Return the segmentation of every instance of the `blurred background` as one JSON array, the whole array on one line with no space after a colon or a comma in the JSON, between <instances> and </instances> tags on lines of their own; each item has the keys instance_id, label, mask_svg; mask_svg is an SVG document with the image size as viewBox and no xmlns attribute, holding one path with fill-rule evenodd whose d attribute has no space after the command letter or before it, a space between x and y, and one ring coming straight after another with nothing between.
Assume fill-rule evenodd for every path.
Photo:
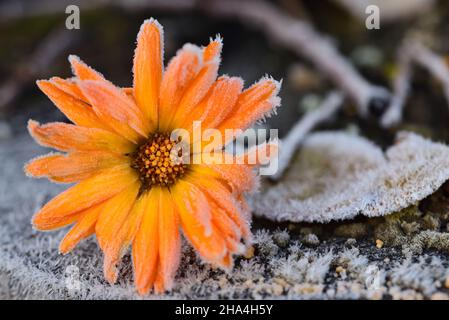
<instances>
[{"instance_id":1,"label":"blurred background","mask_svg":"<svg viewBox=\"0 0 449 320\"><path fill-rule=\"evenodd\" d=\"M349 0L276 0L268 1L202 0L85 0L81 1L49 0L4 0L0 4L0 135L3 139L22 133L27 119L31 117L39 121L62 120L62 115L38 89L34 80L56 76L71 77L67 54L76 54L119 86L130 86L132 82L132 62L136 35L143 20L154 16L165 28L165 63L169 60L184 43L189 42L206 46L210 37L220 34L224 39L223 59L220 73L242 76L247 87L265 74L284 80L281 95L283 101L278 116L269 119L268 125L279 129L281 137L308 110L315 108L330 90L339 88L338 83L309 58L314 53L298 54L298 50L278 34L293 32L287 28L272 31L264 21L266 8L312 28L324 39L328 40L341 56L349 62L366 81L390 90L397 71L397 53L404 39L418 36L426 45L444 58L449 49L448 37L449 33L449 5L448 1L418 0L365 1ZM440 82L433 79L429 73L418 66L414 72L411 94L406 104L404 122L387 129L379 127L378 116L360 117L351 99L346 100L337 118L321 126L359 130L382 145L388 145L397 130L407 128L437 139L449 139L449 111ZM368 30L365 24L367 16L365 9L370 4L376 4L380 9L380 29ZM80 10L80 29L67 30L65 25L68 15L65 11L68 5L77 5ZM251 4L250 13L238 15L239 7L247 2ZM231 7L237 14L225 11Z\"/></svg>"}]
</instances>

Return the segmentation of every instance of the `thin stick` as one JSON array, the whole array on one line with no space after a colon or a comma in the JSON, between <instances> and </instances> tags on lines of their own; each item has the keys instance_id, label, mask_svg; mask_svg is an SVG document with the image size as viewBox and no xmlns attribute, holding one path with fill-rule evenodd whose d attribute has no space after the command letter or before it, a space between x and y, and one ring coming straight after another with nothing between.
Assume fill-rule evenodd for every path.
<instances>
[{"instance_id":1,"label":"thin stick","mask_svg":"<svg viewBox=\"0 0 449 320\"><path fill-rule=\"evenodd\" d=\"M399 50L397 59L398 63L398 73L393 82L393 93L390 105L387 110L384 114L381 119L381 126L385 128L389 128L401 122L403 109L410 90L410 84L412 76L412 63L411 58L404 46L403 49Z\"/></svg>"},{"instance_id":2,"label":"thin stick","mask_svg":"<svg viewBox=\"0 0 449 320\"><path fill-rule=\"evenodd\" d=\"M281 146L278 161L278 169L275 175L269 177L273 180L279 180L288 166L297 149L310 131L320 123L327 120L333 116L340 107L343 101L343 94L339 92L330 92L327 96L319 108L308 113L294 125L285 138L281 142Z\"/></svg>"},{"instance_id":3,"label":"thin stick","mask_svg":"<svg viewBox=\"0 0 449 320\"><path fill-rule=\"evenodd\" d=\"M409 89L412 76L412 70L414 63L423 67L434 77L441 82L446 99L449 105L449 67L443 58L416 41L407 40L399 50L398 59L399 70L398 75L394 81L394 93L389 107L381 120L382 126L387 128L399 123L402 119L402 115L404 106L409 93Z\"/></svg>"},{"instance_id":4,"label":"thin stick","mask_svg":"<svg viewBox=\"0 0 449 320\"><path fill-rule=\"evenodd\" d=\"M362 77L346 58L341 55L330 41L320 34L309 24L289 16L273 5L265 1L257 0L229 0L225 1L209 1L206 9L212 13L221 16L237 17L244 23L250 23L262 30L272 39L278 43L292 50L297 54L313 62L318 69L329 77L335 85L348 95L357 104L360 115L364 116L368 115L368 108L373 99L388 99L390 93L384 88L373 85Z\"/></svg>"}]
</instances>

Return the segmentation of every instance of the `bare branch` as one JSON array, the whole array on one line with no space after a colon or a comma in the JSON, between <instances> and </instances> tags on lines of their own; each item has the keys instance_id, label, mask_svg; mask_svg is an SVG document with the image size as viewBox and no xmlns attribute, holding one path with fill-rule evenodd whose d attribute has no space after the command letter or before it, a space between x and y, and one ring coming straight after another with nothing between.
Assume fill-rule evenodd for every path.
<instances>
[{"instance_id":1,"label":"bare branch","mask_svg":"<svg viewBox=\"0 0 449 320\"><path fill-rule=\"evenodd\" d=\"M381 119L381 123L382 127L387 128L391 127L401 122L402 118L402 113L404 105L408 96L412 74L411 58L404 47L398 51L398 56L397 60L398 68L398 73L393 82L393 92L390 105L387 110L384 114Z\"/></svg>"},{"instance_id":2,"label":"bare branch","mask_svg":"<svg viewBox=\"0 0 449 320\"><path fill-rule=\"evenodd\" d=\"M374 100L388 101L389 93L385 88L373 85L362 77L346 58L341 55L330 41L321 35L309 24L289 16L270 3L260 0L228 0L226 1L213 1L207 2L206 11L219 16L237 17L244 23L250 23L267 33L270 38L299 55L313 62L317 68L331 79L335 85L348 95L358 106L359 113L363 116L368 115L370 103Z\"/></svg>"},{"instance_id":3,"label":"bare branch","mask_svg":"<svg viewBox=\"0 0 449 320\"><path fill-rule=\"evenodd\" d=\"M434 77L441 82L446 99L449 105L449 67L443 58L416 41L409 40L404 42L404 45L400 48L398 56L399 62L398 61L399 69L398 75L394 81L394 94L389 107L381 120L381 124L385 127L390 127L400 122L402 118L402 111L409 92L409 88L411 80L413 63L419 65L426 69Z\"/></svg>"}]
</instances>

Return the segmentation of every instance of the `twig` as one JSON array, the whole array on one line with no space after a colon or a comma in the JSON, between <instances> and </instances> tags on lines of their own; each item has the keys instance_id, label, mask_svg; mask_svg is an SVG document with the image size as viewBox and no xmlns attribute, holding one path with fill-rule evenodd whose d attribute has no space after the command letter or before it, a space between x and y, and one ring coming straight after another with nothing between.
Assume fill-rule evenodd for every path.
<instances>
[{"instance_id":1,"label":"twig","mask_svg":"<svg viewBox=\"0 0 449 320\"><path fill-rule=\"evenodd\" d=\"M273 180L277 180L281 177L288 166L295 152L309 132L320 123L327 120L334 115L341 105L343 101L343 94L339 92L330 92L319 108L308 113L294 125L285 138L281 142L281 146L278 161L278 169L275 175L269 177Z\"/></svg>"},{"instance_id":2,"label":"twig","mask_svg":"<svg viewBox=\"0 0 449 320\"><path fill-rule=\"evenodd\" d=\"M424 67L434 77L441 82L446 99L449 105L449 67L443 58L430 50L417 41L409 41L411 40L405 42L399 51L399 72L397 77L394 81L394 93L391 104L381 120L381 124L385 127L390 127L400 122L402 118L402 113L404 105L408 95L412 74L412 68L414 64Z\"/></svg>"},{"instance_id":3,"label":"twig","mask_svg":"<svg viewBox=\"0 0 449 320\"><path fill-rule=\"evenodd\" d=\"M317 68L329 77L335 85L348 95L357 104L360 115L364 116L368 115L370 105L376 100L376 104L387 103L390 93L384 88L373 85L363 78L350 63L350 62L339 53L331 42L313 29L311 25L287 15L270 3L260 0L229 0L225 1L209 1L206 10L218 16L238 17L243 23L250 23L258 27L269 35L271 39L292 50L297 54L313 62Z\"/></svg>"},{"instance_id":4,"label":"twig","mask_svg":"<svg viewBox=\"0 0 449 320\"><path fill-rule=\"evenodd\" d=\"M409 93L412 75L411 56L403 49L399 50L397 59L398 63L398 72L393 82L393 92L390 105L387 110L384 114L381 119L381 126L385 128L391 127L401 122L402 116L403 107L405 103Z\"/></svg>"},{"instance_id":5,"label":"twig","mask_svg":"<svg viewBox=\"0 0 449 320\"><path fill-rule=\"evenodd\" d=\"M51 32L37 48L31 56L27 58L24 62L19 64L20 65L10 79L0 86L0 110L4 110L16 97L20 92L23 86L27 84L37 76L41 76L46 73L46 69L50 66L58 55L72 45L76 38L74 34L64 28L60 27Z\"/></svg>"}]
</instances>

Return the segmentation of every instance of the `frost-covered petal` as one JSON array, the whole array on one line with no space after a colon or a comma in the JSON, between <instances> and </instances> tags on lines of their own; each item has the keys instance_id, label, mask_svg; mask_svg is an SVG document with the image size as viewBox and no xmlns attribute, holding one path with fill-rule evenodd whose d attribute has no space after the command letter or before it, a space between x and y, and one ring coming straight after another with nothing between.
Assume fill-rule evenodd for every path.
<instances>
[{"instance_id":1,"label":"frost-covered petal","mask_svg":"<svg viewBox=\"0 0 449 320\"><path fill-rule=\"evenodd\" d=\"M72 70L78 79L83 80L103 80L105 79L102 74L97 71L96 71L83 62L80 58L75 55L70 55L69 57L69 61L72 67Z\"/></svg>"},{"instance_id":2,"label":"frost-covered petal","mask_svg":"<svg viewBox=\"0 0 449 320\"><path fill-rule=\"evenodd\" d=\"M133 100L126 95L123 91L106 81L94 81L88 80L86 81L80 81L79 85L83 93L88 99L92 106L95 112L103 122L108 124L114 131L131 141L136 143L141 139L147 136L149 132L149 124L144 121L145 119L141 110L136 105Z\"/></svg>"},{"instance_id":3,"label":"frost-covered petal","mask_svg":"<svg viewBox=\"0 0 449 320\"><path fill-rule=\"evenodd\" d=\"M169 63L163 77L161 85L159 101L160 101L159 116L159 128L164 131L168 130L170 122L177 109L183 95L189 84L196 76L202 65L202 52L200 48L191 44L186 44L177 53Z\"/></svg>"},{"instance_id":4,"label":"frost-covered petal","mask_svg":"<svg viewBox=\"0 0 449 320\"><path fill-rule=\"evenodd\" d=\"M55 122L41 125L37 122L33 120L29 120L28 125L28 130L33 138L41 145L57 149L61 151L92 151L103 150L121 154L132 152L135 148L134 144L118 135L106 130L95 128L90 128L82 127L70 124Z\"/></svg>"},{"instance_id":5,"label":"frost-covered petal","mask_svg":"<svg viewBox=\"0 0 449 320\"><path fill-rule=\"evenodd\" d=\"M111 169L87 179L68 189L51 200L33 217L33 224L36 229L43 230L51 229L52 222L64 217L74 214L104 201L115 195L137 181L138 178L133 169L127 164L122 166L117 166Z\"/></svg>"},{"instance_id":6,"label":"frost-covered petal","mask_svg":"<svg viewBox=\"0 0 449 320\"><path fill-rule=\"evenodd\" d=\"M249 88L243 91L238 100L234 108L227 118L217 127L224 132L225 129L238 129L245 130L255 123L255 122L268 116L280 105L280 99L278 95L280 89L281 83L271 78L265 77Z\"/></svg>"},{"instance_id":7,"label":"frost-covered petal","mask_svg":"<svg viewBox=\"0 0 449 320\"><path fill-rule=\"evenodd\" d=\"M121 232L127 232L123 228L135 202L140 186L139 182L135 181L125 189L105 204L101 211L96 224L95 229L96 234L99 245L104 253L104 274L109 283L115 283L117 276L117 270L116 266L119 261L124 243L124 238L121 234Z\"/></svg>"},{"instance_id":8,"label":"frost-covered petal","mask_svg":"<svg viewBox=\"0 0 449 320\"><path fill-rule=\"evenodd\" d=\"M67 92L68 90L76 90L70 86L71 89L66 89L70 85L65 84L65 90L61 89L63 79L53 81L53 80L48 81L44 80L37 81L38 87L43 91L65 116L75 124L86 127L99 128L105 129L108 126L103 125L101 121L90 106L85 102L76 96L72 95ZM78 94L76 93L72 91L72 94Z\"/></svg>"},{"instance_id":9,"label":"frost-covered petal","mask_svg":"<svg viewBox=\"0 0 449 320\"><path fill-rule=\"evenodd\" d=\"M166 290L170 290L172 287L174 278L180 262L181 250L181 240L179 230L180 225L178 215L170 192L166 189L162 189L160 193L158 213L159 215L159 228L158 232L159 238L159 265L155 285L156 292L160 293Z\"/></svg>"},{"instance_id":10,"label":"frost-covered petal","mask_svg":"<svg viewBox=\"0 0 449 320\"><path fill-rule=\"evenodd\" d=\"M147 294L151 289L156 278L159 252L158 221L159 216L158 209L158 201L160 197L161 189L157 187L150 190L145 197L145 206L146 208L132 245L132 255L134 268L135 284L138 291L141 295Z\"/></svg>"},{"instance_id":11,"label":"frost-covered petal","mask_svg":"<svg viewBox=\"0 0 449 320\"><path fill-rule=\"evenodd\" d=\"M99 215L103 207L110 199L104 202L89 208L84 211L80 213L80 216L76 223L72 228L66 235L60 243L59 250L62 254L66 254L72 250L82 240L95 233L95 226Z\"/></svg>"},{"instance_id":12,"label":"frost-covered petal","mask_svg":"<svg viewBox=\"0 0 449 320\"><path fill-rule=\"evenodd\" d=\"M137 47L135 52L133 68L134 78L134 95L137 104L141 109L146 119L150 121L153 129L158 127L158 117L159 93L161 84L163 68L163 28L156 20L151 19L145 21L142 25L139 33L137 37Z\"/></svg>"},{"instance_id":13,"label":"frost-covered petal","mask_svg":"<svg viewBox=\"0 0 449 320\"><path fill-rule=\"evenodd\" d=\"M207 60L204 59L203 65L196 76L189 84L183 95L171 124L171 128L179 128L184 120L194 109L206 95L216 79L220 62L221 46L221 40L217 39L211 42L203 51L203 57L205 52L208 52L207 56ZM208 49L209 47L213 47L213 49Z\"/></svg>"},{"instance_id":14,"label":"frost-covered petal","mask_svg":"<svg viewBox=\"0 0 449 320\"><path fill-rule=\"evenodd\" d=\"M94 151L90 152L76 152L69 154L57 154L51 153L32 160L25 165L25 170L28 175L35 177L45 177L56 182L69 183L76 182L90 177L102 170L107 169L115 165L117 165L129 163L129 158L127 157L108 152L100 151Z\"/></svg>"}]
</instances>

